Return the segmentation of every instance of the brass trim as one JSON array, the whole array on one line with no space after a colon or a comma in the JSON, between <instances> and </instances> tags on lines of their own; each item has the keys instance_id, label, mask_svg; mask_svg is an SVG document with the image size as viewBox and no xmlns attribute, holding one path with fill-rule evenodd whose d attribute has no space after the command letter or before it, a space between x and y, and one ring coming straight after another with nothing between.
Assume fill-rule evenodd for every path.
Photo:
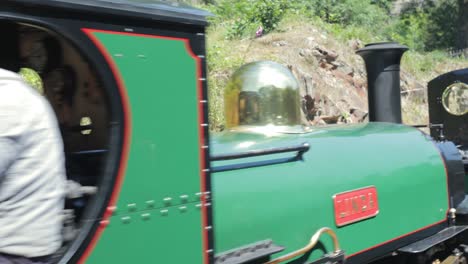
<instances>
[{"instance_id":1,"label":"brass trim","mask_svg":"<svg viewBox=\"0 0 468 264\"><path fill-rule=\"evenodd\" d=\"M456 116L462 116L468 113L468 104L466 104L467 100L468 92L468 84L460 82L456 82L445 88L441 97L443 108L450 114ZM449 106L449 101L451 103Z\"/></svg>"},{"instance_id":2,"label":"brass trim","mask_svg":"<svg viewBox=\"0 0 468 264\"><path fill-rule=\"evenodd\" d=\"M332 238L334 246L334 253L340 252L340 248L337 236L335 232L330 228L326 227L322 227L324 228L319 229L311 238L308 244L304 247L300 249L285 255L277 258L266 263L264 264L277 264L291 259L304 254L313 249L318 242L322 234L327 233Z\"/></svg>"}]
</instances>

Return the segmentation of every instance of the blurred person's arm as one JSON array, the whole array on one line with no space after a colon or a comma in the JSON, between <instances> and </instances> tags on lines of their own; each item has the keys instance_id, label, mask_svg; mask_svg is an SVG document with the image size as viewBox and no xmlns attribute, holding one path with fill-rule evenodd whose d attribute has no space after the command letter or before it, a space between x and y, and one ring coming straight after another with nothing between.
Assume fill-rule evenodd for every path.
<instances>
[{"instance_id":1,"label":"blurred person's arm","mask_svg":"<svg viewBox=\"0 0 468 264\"><path fill-rule=\"evenodd\" d=\"M6 172L10 166L13 162L16 156L16 146L15 142L13 138L0 136L0 185L1 185ZM1 113L0 115L0 121L2 118Z\"/></svg>"},{"instance_id":2,"label":"blurred person's arm","mask_svg":"<svg viewBox=\"0 0 468 264\"><path fill-rule=\"evenodd\" d=\"M25 139L30 131L31 124L34 123L33 117L39 115L36 110L39 100L35 100L30 95L30 89L21 76L15 73L0 69L0 187L11 165L19 158L20 153L23 149L28 147Z\"/></svg>"},{"instance_id":3,"label":"blurred person's arm","mask_svg":"<svg viewBox=\"0 0 468 264\"><path fill-rule=\"evenodd\" d=\"M8 169L14 161L18 154L17 152L19 147L18 142L21 128L19 120L22 118L20 109L26 106L18 104L18 100L14 100L15 97L13 92L15 88L5 84L0 81L0 88L10 90L9 94L3 93L0 97L0 187Z\"/></svg>"},{"instance_id":4,"label":"blurred person's arm","mask_svg":"<svg viewBox=\"0 0 468 264\"><path fill-rule=\"evenodd\" d=\"M15 159L17 154L17 148L16 135L17 124L14 120L14 115L12 115L12 111L7 111L11 109L6 109L0 108L0 170L0 186L1 184L6 172Z\"/></svg>"}]
</instances>

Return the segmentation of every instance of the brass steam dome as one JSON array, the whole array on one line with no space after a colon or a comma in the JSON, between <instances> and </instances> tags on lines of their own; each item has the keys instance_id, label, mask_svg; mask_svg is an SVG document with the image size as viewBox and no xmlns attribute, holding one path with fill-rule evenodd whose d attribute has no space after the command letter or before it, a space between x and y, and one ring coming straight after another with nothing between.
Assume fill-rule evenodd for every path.
<instances>
[{"instance_id":1,"label":"brass steam dome","mask_svg":"<svg viewBox=\"0 0 468 264\"><path fill-rule=\"evenodd\" d=\"M245 129L252 128L267 127L272 132L297 132L302 129L301 124L300 99L298 82L291 72L284 66L275 62L267 61L256 61L242 66L233 74L225 90L225 106L226 128L230 130L240 128Z\"/></svg>"}]
</instances>

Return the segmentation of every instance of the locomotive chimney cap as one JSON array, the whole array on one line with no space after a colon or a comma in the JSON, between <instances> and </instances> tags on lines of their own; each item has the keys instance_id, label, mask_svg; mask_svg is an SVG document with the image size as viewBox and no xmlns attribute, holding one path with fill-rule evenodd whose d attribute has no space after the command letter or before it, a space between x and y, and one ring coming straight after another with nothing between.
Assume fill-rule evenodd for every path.
<instances>
[{"instance_id":1,"label":"locomotive chimney cap","mask_svg":"<svg viewBox=\"0 0 468 264\"><path fill-rule=\"evenodd\" d=\"M405 51L409 49L407 46L399 44L398 42L375 42L377 43L372 43L366 44L364 48L359 49L357 52L358 54L367 52L368 51L385 51L397 49L404 51Z\"/></svg>"},{"instance_id":2,"label":"locomotive chimney cap","mask_svg":"<svg viewBox=\"0 0 468 264\"><path fill-rule=\"evenodd\" d=\"M401 108L400 81L400 64L403 53L407 51L408 47L395 42L382 42L378 43L372 43L355 52L364 59L367 73L368 87L369 121L400 123L402 122Z\"/></svg>"}]
</instances>

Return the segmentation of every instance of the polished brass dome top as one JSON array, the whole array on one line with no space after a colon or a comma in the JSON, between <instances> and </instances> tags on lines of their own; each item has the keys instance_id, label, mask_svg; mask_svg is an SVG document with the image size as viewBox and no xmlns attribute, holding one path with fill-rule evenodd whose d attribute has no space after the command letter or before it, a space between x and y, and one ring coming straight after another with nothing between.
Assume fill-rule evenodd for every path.
<instances>
[{"instance_id":1,"label":"polished brass dome top","mask_svg":"<svg viewBox=\"0 0 468 264\"><path fill-rule=\"evenodd\" d=\"M269 126L277 132L297 129L301 124L300 99L298 82L291 72L284 66L278 63L269 61L257 61L242 66L233 74L225 90L225 103L226 129L232 129L242 127L260 127Z\"/></svg>"}]
</instances>

